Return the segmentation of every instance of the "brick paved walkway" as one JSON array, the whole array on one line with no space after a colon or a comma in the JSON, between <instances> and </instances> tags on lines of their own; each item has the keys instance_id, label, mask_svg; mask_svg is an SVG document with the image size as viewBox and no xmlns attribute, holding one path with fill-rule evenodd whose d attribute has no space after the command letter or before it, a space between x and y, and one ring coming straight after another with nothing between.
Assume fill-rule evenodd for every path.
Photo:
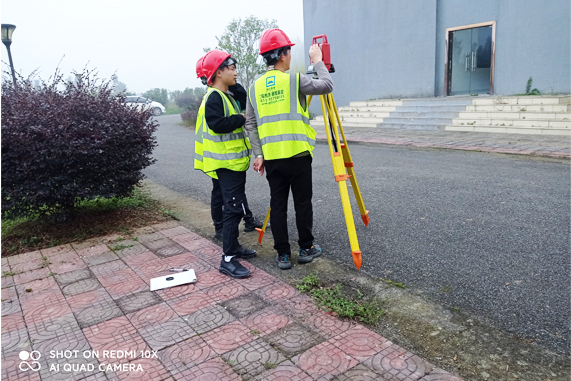
<instances>
[{"instance_id":1,"label":"brick paved walkway","mask_svg":"<svg viewBox=\"0 0 571 381\"><path fill-rule=\"evenodd\" d=\"M135 240L116 241L117 236L57 247L2 259L2 288L2 380L288 380L388 380L461 381L357 323L339 319L317 309L311 299L294 288L246 262L253 275L245 280L234 280L217 272L222 249L174 222L138 229ZM149 291L149 278L166 275L171 267L194 268L199 282L154 292ZM23 350L31 354L32 358L22 361L20 355Z\"/></svg>"},{"instance_id":2,"label":"brick paved walkway","mask_svg":"<svg viewBox=\"0 0 571 381\"><path fill-rule=\"evenodd\" d=\"M419 147L452 149L498 153L529 155L552 157L571 158L571 139L566 136L507 134L445 131L415 130L376 128L343 128L348 141ZM326 140L324 127L317 127L318 139Z\"/></svg>"}]
</instances>

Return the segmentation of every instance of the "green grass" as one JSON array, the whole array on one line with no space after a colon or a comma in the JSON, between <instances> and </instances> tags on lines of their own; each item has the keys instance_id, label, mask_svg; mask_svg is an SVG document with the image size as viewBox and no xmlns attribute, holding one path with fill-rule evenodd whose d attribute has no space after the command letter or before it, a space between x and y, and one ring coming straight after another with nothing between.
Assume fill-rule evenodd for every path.
<instances>
[{"instance_id":1,"label":"green grass","mask_svg":"<svg viewBox=\"0 0 571 381\"><path fill-rule=\"evenodd\" d=\"M166 109L163 115L169 115L180 114L182 110L179 107L175 106L170 106L170 105L165 107Z\"/></svg>"},{"instance_id":2,"label":"green grass","mask_svg":"<svg viewBox=\"0 0 571 381\"><path fill-rule=\"evenodd\" d=\"M340 317L344 317L368 324L376 324L385 313L380 304L376 299L365 299L361 291L357 289L353 289L356 295L351 296L347 296L349 290L343 290L341 284L335 284L331 286L325 286L313 273L301 279L303 280L296 286L301 292L311 294L316 304L321 308Z\"/></svg>"},{"instance_id":3,"label":"green grass","mask_svg":"<svg viewBox=\"0 0 571 381\"><path fill-rule=\"evenodd\" d=\"M131 196L123 198L99 198L80 202L68 219L63 221L56 221L50 216L41 217L38 215L27 218L10 219L2 218L1 231L1 244L3 257L79 241L103 235L121 233L128 236L132 235L133 229L169 220L174 213L163 213L164 208L147 194L139 188L135 188Z\"/></svg>"},{"instance_id":4,"label":"green grass","mask_svg":"<svg viewBox=\"0 0 571 381\"><path fill-rule=\"evenodd\" d=\"M124 249L129 248L134 246L133 244L127 245L119 244L112 247L111 250L116 252Z\"/></svg>"}]
</instances>

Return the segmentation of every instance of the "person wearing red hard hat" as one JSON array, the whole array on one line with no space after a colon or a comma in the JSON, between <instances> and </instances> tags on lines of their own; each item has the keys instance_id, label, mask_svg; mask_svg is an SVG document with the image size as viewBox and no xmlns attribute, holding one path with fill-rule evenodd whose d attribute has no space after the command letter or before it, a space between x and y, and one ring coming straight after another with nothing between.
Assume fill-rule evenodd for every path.
<instances>
[{"instance_id":1,"label":"person wearing red hard hat","mask_svg":"<svg viewBox=\"0 0 571 381\"><path fill-rule=\"evenodd\" d=\"M251 147L244 129L245 118L235 100L229 93L229 87L236 85L236 62L228 53L218 50L214 50L207 53L202 59L202 64L197 63L197 76L205 78L209 87L198 111L195 140L195 169L201 170L212 177L217 177L224 206L222 223L223 253L219 271L234 278L245 278L251 275L249 271L236 258L251 258L257 255L256 251L241 246L238 241L240 220L245 216L247 202L245 194L246 171L250 164Z\"/></svg>"},{"instance_id":2,"label":"person wearing red hard hat","mask_svg":"<svg viewBox=\"0 0 571 381\"><path fill-rule=\"evenodd\" d=\"M223 238L223 207L224 203L222 193L216 171L206 173L212 178L213 188L211 192L211 215L215 231L214 237L222 242ZM254 217L248 205L247 199L244 199L245 215L243 216L244 222L244 232L251 232L258 228L262 227L263 223ZM246 101L247 95L245 90L238 82L234 85L229 87L228 94L234 98L239 108L241 107L245 110ZM195 154L194 165L195 169L202 170L202 165L203 161L202 156L203 149L202 142L195 141ZM201 79L202 82L205 86L207 83L207 78L203 71L202 66L204 56L197 61L196 70L197 78ZM203 131L195 131L197 136L202 136Z\"/></svg>"},{"instance_id":3,"label":"person wearing red hard hat","mask_svg":"<svg viewBox=\"0 0 571 381\"><path fill-rule=\"evenodd\" d=\"M323 61L320 47L316 44L310 47L309 56L317 73L316 79L297 73L288 74L284 72L290 69L292 43L286 34L279 29L271 29L264 32L260 41L260 52L268 67L267 72L255 81L249 89L249 99L246 110L246 127L255 156L254 169L263 175L265 169L271 193L270 218L277 256L276 261L280 269L288 269L292 267L287 221L287 208L290 188L293 196L298 234L299 253L298 264L307 263L321 255L321 248L313 243L312 174L311 165L316 133L309 123L309 113L307 109L306 95L320 95L332 92L333 84L331 77Z\"/></svg>"}]
</instances>

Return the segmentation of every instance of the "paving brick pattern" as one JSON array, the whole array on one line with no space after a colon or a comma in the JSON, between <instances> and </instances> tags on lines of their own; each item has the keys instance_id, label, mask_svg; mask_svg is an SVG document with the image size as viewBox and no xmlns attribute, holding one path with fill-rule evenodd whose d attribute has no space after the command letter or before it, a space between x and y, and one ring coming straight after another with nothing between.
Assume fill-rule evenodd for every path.
<instances>
[{"instance_id":1,"label":"paving brick pattern","mask_svg":"<svg viewBox=\"0 0 571 381\"><path fill-rule=\"evenodd\" d=\"M237 373L243 376L250 378L259 374L268 368L280 363L287 359L282 354L278 352L262 339L258 339L241 346L230 352L225 353L222 357L234 370Z\"/></svg>"},{"instance_id":2,"label":"paving brick pattern","mask_svg":"<svg viewBox=\"0 0 571 381\"><path fill-rule=\"evenodd\" d=\"M2 259L2 271L17 271L17 275L2 277L2 380L77 380L88 381L111 380L340 380L376 380L463 381L380 336L361 325L329 315L316 307L311 298L246 261L242 261L253 275L240 281L221 275L218 271L222 249L173 221L135 230L139 240L118 240L116 235L42 250ZM149 279L166 274L170 267L194 269L198 279L197 283L150 292ZM34 350L42 354L39 371L21 371L19 353ZM78 352L77 358L49 358L50 350ZM83 353L99 350L100 358L84 358ZM59 365L59 370L49 368ZM104 351L111 351L103 358Z\"/></svg>"}]
</instances>

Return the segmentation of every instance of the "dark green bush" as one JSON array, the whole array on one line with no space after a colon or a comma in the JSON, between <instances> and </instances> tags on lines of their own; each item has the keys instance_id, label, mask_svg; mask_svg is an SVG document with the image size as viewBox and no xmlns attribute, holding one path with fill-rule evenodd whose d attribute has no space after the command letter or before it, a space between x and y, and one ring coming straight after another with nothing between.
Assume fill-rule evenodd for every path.
<instances>
[{"instance_id":1,"label":"dark green bush","mask_svg":"<svg viewBox=\"0 0 571 381\"><path fill-rule=\"evenodd\" d=\"M75 73L76 83L65 81L57 72L51 80L34 87L31 79L19 78L16 87L9 78L3 78L1 99L2 165L2 213L5 218L25 217L60 212L70 212L79 202L100 197L122 197L130 195L136 185L143 177L142 170L156 161L150 156L157 142L153 134L159 124L152 119L151 110L140 111L126 105L124 94L113 95L112 84L98 80L92 71L85 70L81 73Z\"/></svg>"}]
</instances>

